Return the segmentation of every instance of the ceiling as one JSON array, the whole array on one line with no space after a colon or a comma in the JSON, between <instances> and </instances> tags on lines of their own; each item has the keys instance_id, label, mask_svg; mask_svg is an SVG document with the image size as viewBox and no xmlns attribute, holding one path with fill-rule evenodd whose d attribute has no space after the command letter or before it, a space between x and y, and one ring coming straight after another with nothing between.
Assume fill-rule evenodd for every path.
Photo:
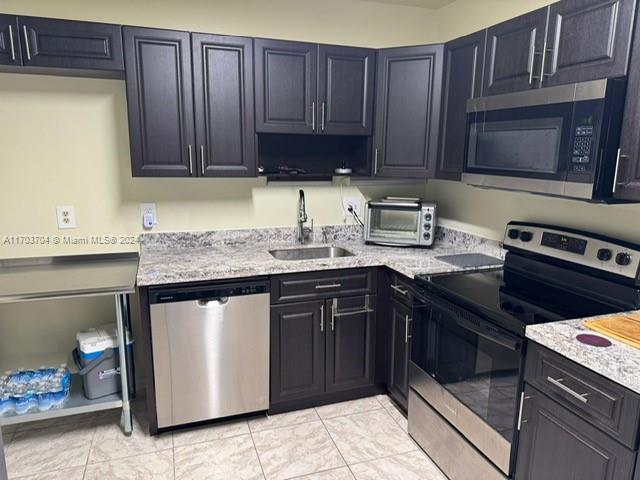
<instances>
[{"instance_id":1,"label":"ceiling","mask_svg":"<svg viewBox=\"0 0 640 480\"><path fill-rule=\"evenodd\" d=\"M453 3L457 0L363 0L369 2L382 3L400 5L418 7L429 9L438 9Z\"/></svg>"}]
</instances>

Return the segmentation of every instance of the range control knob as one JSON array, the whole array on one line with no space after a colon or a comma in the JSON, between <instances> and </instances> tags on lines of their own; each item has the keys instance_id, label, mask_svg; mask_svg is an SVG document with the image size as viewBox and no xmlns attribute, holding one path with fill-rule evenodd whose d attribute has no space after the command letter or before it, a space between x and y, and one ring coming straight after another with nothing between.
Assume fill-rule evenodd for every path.
<instances>
[{"instance_id":1,"label":"range control knob","mask_svg":"<svg viewBox=\"0 0 640 480\"><path fill-rule=\"evenodd\" d=\"M432 217L433 216L429 213L425 214L425 217L424 217L427 222L431 221Z\"/></svg>"},{"instance_id":2,"label":"range control knob","mask_svg":"<svg viewBox=\"0 0 640 480\"><path fill-rule=\"evenodd\" d=\"M431 238L431 234L427 232L423 234L423 236L425 240L429 240Z\"/></svg>"},{"instance_id":3,"label":"range control knob","mask_svg":"<svg viewBox=\"0 0 640 480\"><path fill-rule=\"evenodd\" d=\"M520 235L520 231L516 229L509 229L507 234L510 239L518 239Z\"/></svg>"},{"instance_id":4,"label":"range control knob","mask_svg":"<svg viewBox=\"0 0 640 480\"><path fill-rule=\"evenodd\" d=\"M604 249L599 249L597 253L597 259L604 262L610 261L612 257L612 252L610 249L602 248Z\"/></svg>"},{"instance_id":5,"label":"range control knob","mask_svg":"<svg viewBox=\"0 0 640 480\"><path fill-rule=\"evenodd\" d=\"M616 258L616 262L618 265L625 266L629 265L631 262L631 255L627 253L623 252L617 254Z\"/></svg>"},{"instance_id":6,"label":"range control knob","mask_svg":"<svg viewBox=\"0 0 640 480\"><path fill-rule=\"evenodd\" d=\"M519 237L521 241L525 242L529 242L533 239L533 235L532 233L527 231L524 231L520 233Z\"/></svg>"}]
</instances>

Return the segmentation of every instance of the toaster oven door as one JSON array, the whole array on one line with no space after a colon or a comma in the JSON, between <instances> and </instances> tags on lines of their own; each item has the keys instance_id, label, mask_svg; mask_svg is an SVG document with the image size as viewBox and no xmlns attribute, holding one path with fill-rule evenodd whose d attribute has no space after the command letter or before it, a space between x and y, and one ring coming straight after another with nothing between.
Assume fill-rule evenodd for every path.
<instances>
[{"instance_id":1,"label":"toaster oven door","mask_svg":"<svg viewBox=\"0 0 640 480\"><path fill-rule=\"evenodd\" d=\"M421 210L419 206L398 206L380 205L370 202L367 209L365 232L365 240L373 243L395 245L420 245L420 216Z\"/></svg>"}]
</instances>

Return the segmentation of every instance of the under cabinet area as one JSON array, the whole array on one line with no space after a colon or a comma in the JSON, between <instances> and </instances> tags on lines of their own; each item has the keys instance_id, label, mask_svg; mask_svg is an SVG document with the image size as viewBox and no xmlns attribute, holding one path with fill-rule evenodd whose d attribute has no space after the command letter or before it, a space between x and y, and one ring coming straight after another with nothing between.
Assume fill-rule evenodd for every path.
<instances>
[{"instance_id":1,"label":"under cabinet area","mask_svg":"<svg viewBox=\"0 0 640 480\"><path fill-rule=\"evenodd\" d=\"M270 412L273 413L370 395L379 392L375 379L376 347L376 307L375 269L355 269L351 271L316 272L275 276L271 279L271 393Z\"/></svg>"}]
</instances>

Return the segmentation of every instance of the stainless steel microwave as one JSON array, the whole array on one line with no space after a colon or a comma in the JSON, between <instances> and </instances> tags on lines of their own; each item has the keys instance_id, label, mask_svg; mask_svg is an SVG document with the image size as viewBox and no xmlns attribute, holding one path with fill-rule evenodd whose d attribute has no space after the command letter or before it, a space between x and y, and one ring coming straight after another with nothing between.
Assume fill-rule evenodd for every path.
<instances>
[{"instance_id":1,"label":"stainless steel microwave","mask_svg":"<svg viewBox=\"0 0 640 480\"><path fill-rule=\"evenodd\" d=\"M474 186L512 190L605 202L611 201L619 153L620 132L626 89L625 79L607 79L559 86L469 100L467 107L467 149L462 178L463 182Z\"/></svg>"},{"instance_id":2,"label":"stainless steel microwave","mask_svg":"<svg viewBox=\"0 0 640 480\"><path fill-rule=\"evenodd\" d=\"M422 202L420 198L386 197L380 200L368 202L366 206L364 239L366 243L393 246L410 246L429 247L433 245L435 235L436 219L436 205Z\"/></svg>"}]
</instances>

